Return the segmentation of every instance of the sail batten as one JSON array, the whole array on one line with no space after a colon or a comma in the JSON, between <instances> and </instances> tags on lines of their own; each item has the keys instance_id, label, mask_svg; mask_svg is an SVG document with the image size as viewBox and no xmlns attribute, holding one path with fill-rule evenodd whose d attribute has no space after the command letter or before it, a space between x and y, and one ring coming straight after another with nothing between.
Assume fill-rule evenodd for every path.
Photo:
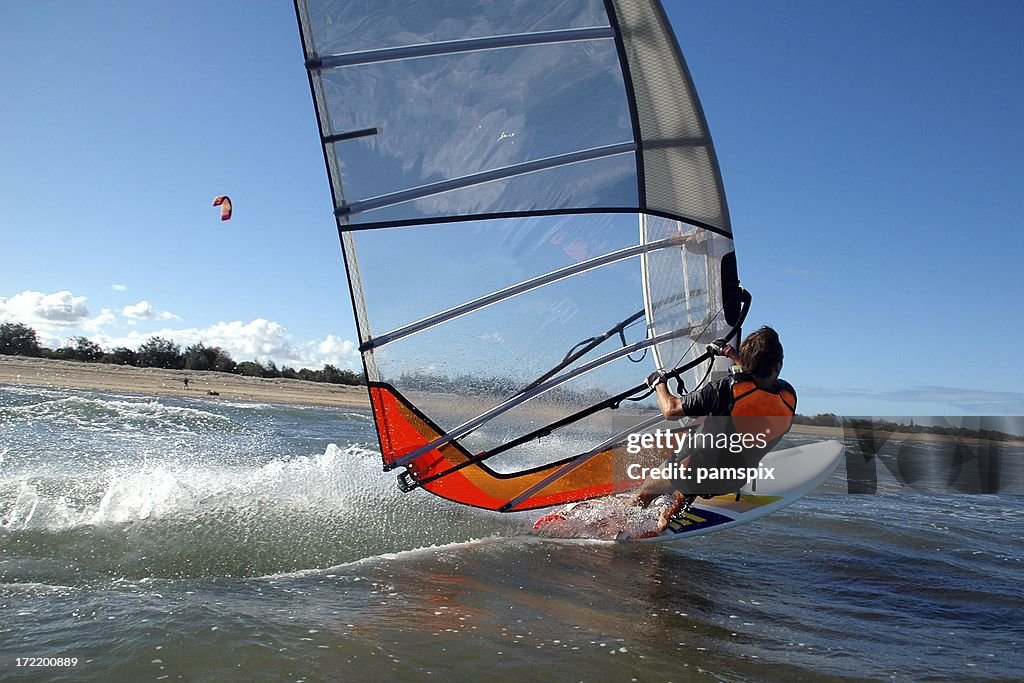
<instances>
[{"instance_id":1,"label":"sail batten","mask_svg":"<svg viewBox=\"0 0 1024 683\"><path fill-rule=\"evenodd\" d=\"M318 71L381 62L454 54L484 50L503 49L555 43L612 39L614 34L610 27L586 28L500 36L414 45L309 58L306 62L307 69Z\"/></svg>"},{"instance_id":2,"label":"sail batten","mask_svg":"<svg viewBox=\"0 0 1024 683\"><path fill-rule=\"evenodd\" d=\"M402 327L366 340L361 346L361 350L377 348L458 317L567 277L582 273L586 271L649 252L679 246L685 239L680 236L672 236L660 241L639 245L587 260L559 270L547 273L541 276L449 309Z\"/></svg>"}]
</instances>

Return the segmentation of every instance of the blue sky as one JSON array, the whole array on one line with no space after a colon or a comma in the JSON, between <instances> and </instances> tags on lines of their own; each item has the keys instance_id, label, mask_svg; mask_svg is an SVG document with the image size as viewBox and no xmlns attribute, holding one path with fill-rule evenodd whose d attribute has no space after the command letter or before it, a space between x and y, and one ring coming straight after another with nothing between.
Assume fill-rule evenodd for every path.
<instances>
[{"instance_id":1,"label":"blue sky","mask_svg":"<svg viewBox=\"0 0 1024 683\"><path fill-rule=\"evenodd\" d=\"M756 296L748 327L770 323L781 332L787 350L786 375L800 391L801 412L855 414L1022 414L1021 374L1010 362L1022 330L1019 309L1024 173L1022 4L1018 2L669 2L665 3L693 75L715 140L732 214L742 281ZM107 344L136 346L153 334L223 345L239 360L258 357L317 368L325 362L356 368L354 327L316 126L291 2L255 3L0 3L5 38L0 44L0 317L32 324L51 345L81 333ZM232 196L236 217L222 224L210 202L217 193Z\"/></svg>"}]
</instances>

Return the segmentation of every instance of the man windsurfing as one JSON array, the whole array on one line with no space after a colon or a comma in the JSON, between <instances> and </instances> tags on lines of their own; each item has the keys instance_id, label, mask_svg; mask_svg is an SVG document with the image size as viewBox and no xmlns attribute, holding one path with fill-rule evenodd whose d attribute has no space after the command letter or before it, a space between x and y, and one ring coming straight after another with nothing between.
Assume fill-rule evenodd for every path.
<instances>
[{"instance_id":1,"label":"man windsurfing","mask_svg":"<svg viewBox=\"0 0 1024 683\"><path fill-rule=\"evenodd\" d=\"M779 378L783 363L783 348L775 329L765 326L747 336L737 353L721 339L708 345L708 349L737 363L729 376L706 385L698 391L679 397L669 391L664 372L654 372L646 381L656 392L659 408L666 419L707 416L696 433L718 438L718 443L728 443L731 447L699 447L680 452L666 464L687 468L694 474L699 468L754 467L789 432L796 407L796 391L789 383ZM692 476L673 479L649 479L641 487L633 501L645 508L657 497L671 493L674 499L661 511L658 528L662 531L674 516L687 509L699 495L707 497L738 491L747 480L725 480L717 478L699 484Z\"/></svg>"}]
</instances>

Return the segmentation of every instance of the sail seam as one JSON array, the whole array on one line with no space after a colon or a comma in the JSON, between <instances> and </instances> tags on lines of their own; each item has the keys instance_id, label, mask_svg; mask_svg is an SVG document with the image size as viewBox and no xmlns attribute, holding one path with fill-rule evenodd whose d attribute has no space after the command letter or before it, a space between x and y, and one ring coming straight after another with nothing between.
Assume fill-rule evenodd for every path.
<instances>
[{"instance_id":1,"label":"sail seam","mask_svg":"<svg viewBox=\"0 0 1024 683\"><path fill-rule=\"evenodd\" d=\"M353 224L345 224L341 229L347 232L368 231L399 227L420 226L488 220L566 215L619 214L639 214L636 206L609 206L607 207L573 207L542 210L536 209L530 210L485 212L471 215L459 214L373 221ZM734 236L720 228L695 218L657 209L649 209L642 212L647 215L660 217L681 222L721 236L731 240Z\"/></svg>"}]
</instances>

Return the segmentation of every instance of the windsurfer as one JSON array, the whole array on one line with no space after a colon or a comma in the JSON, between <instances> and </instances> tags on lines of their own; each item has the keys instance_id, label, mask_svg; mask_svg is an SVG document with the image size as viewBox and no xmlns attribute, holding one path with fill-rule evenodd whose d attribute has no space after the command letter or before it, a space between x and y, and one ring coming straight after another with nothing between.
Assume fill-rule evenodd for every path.
<instances>
[{"instance_id":1,"label":"windsurfer","mask_svg":"<svg viewBox=\"0 0 1024 683\"><path fill-rule=\"evenodd\" d=\"M742 343L738 354L723 340L717 340L708 345L708 349L737 363L729 377L705 385L700 391L678 397L671 393L665 380L665 373L655 371L646 381L655 390L659 407L665 419L708 416L699 428L702 433L759 434L764 447L743 448L741 453L709 448L697 448L672 458L693 473L699 467L723 467L727 460L741 459L744 465L754 467L781 439L790 428L796 405L796 392L790 384L779 378L783 363L783 348L775 330L766 326L750 334ZM663 530L674 515L690 505L698 495L708 496L740 490L746 481L723 482L719 480L701 485L689 480L652 479L645 481L633 500L639 507L647 507L657 497L671 493L673 499L660 513L659 530Z\"/></svg>"}]
</instances>

